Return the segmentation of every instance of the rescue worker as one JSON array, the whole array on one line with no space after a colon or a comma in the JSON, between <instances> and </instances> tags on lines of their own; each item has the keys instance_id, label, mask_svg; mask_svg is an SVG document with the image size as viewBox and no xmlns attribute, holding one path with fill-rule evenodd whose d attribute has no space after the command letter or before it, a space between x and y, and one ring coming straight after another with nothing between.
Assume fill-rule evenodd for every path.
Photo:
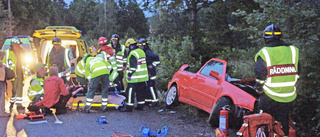
<instances>
[{"instance_id":1,"label":"rescue worker","mask_svg":"<svg viewBox=\"0 0 320 137\"><path fill-rule=\"evenodd\" d=\"M121 112L132 112L132 110L134 106L134 100L136 95L137 103L137 110L143 110L143 109L145 102L144 95L146 87L147 82L149 79L146 61L146 56L143 50L142 50L138 47L136 41L131 38L127 40L125 44L129 46L130 51L127 59L127 64L126 77L128 84L126 91L127 96L128 96L126 100L126 106L120 109Z\"/></svg>"},{"instance_id":2,"label":"rescue worker","mask_svg":"<svg viewBox=\"0 0 320 137\"><path fill-rule=\"evenodd\" d=\"M272 24L265 28L264 33L264 37L266 46L261 49L255 56L255 70L256 84L255 86L257 93L261 94L259 104L259 109L263 111L272 115L275 119L277 121L281 122L283 130L286 136L288 136L289 130L289 115L292 108L292 103L296 98L297 94L295 85L299 76L298 75L299 49L292 45L281 40L282 32L276 25Z\"/></svg>"},{"instance_id":3,"label":"rescue worker","mask_svg":"<svg viewBox=\"0 0 320 137\"><path fill-rule=\"evenodd\" d=\"M0 51L0 62L1 60L0 65L0 117L9 117L10 115L10 113L5 112L5 90L6 74L6 70L10 69L6 67L2 62L2 60L4 56L4 53L1 49Z\"/></svg>"},{"instance_id":4,"label":"rescue worker","mask_svg":"<svg viewBox=\"0 0 320 137\"><path fill-rule=\"evenodd\" d=\"M77 77L76 78L77 82L82 86L80 87L83 87L85 92L87 91L87 87L88 81L85 77L85 72L84 67L85 65L83 60L82 57L79 57L77 61L78 62L76 67L75 69L75 73Z\"/></svg>"},{"instance_id":5,"label":"rescue worker","mask_svg":"<svg viewBox=\"0 0 320 137\"><path fill-rule=\"evenodd\" d=\"M109 80L109 76L111 68L112 68L110 64L104 60L104 56L102 54L98 54L97 57L93 57L92 55L88 54L86 54L83 59L85 64L85 76L89 81L89 87L88 91L86 95L86 104L84 108L84 112L86 113L90 113L89 110L93 101L93 100L95 93L99 87L100 81L101 83L101 88L102 102L101 109L104 113L106 111L108 102L108 96Z\"/></svg>"},{"instance_id":6,"label":"rescue worker","mask_svg":"<svg viewBox=\"0 0 320 137\"><path fill-rule=\"evenodd\" d=\"M62 44L61 40L59 37L55 37L52 41L53 49L52 47L48 53L47 60L46 59L47 67L50 68L54 64L58 67L59 71L58 76L63 78L64 80L65 83L66 81L66 75L67 77L71 74L69 73L62 73L65 71L69 68L71 67L69 56L69 51L60 45Z\"/></svg>"},{"instance_id":7,"label":"rescue worker","mask_svg":"<svg viewBox=\"0 0 320 137\"><path fill-rule=\"evenodd\" d=\"M66 104L71 97L81 90L83 89L81 88L80 88L74 91L70 90L69 91L70 87L66 87L66 86L63 81L63 79L57 76L58 74L58 67L51 67L49 71L49 73L50 77L46 78L44 82L44 91L45 91L44 95L43 100L37 102L33 105L28 107L29 111L34 111L39 114L39 109L43 109L43 113L46 115L52 113L50 109L51 108L56 108L56 113L57 115L61 114L66 113L67 109L66 108Z\"/></svg>"},{"instance_id":8,"label":"rescue worker","mask_svg":"<svg viewBox=\"0 0 320 137\"><path fill-rule=\"evenodd\" d=\"M158 96L156 90L156 68L160 63L160 61L159 56L150 49L148 41L144 38L140 38L138 44L139 47L145 52L146 56L146 60L149 78L147 85L148 85L145 95L145 104L149 104L149 106L153 106L157 104L158 100Z\"/></svg>"},{"instance_id":9,"label":"rescue worker","mask_svg":"<svg viewBox=\"0 0 320 137\"><path fill-rule=\"evenodd\" d=\"M23 86L23 82L26 76L28 76L28 70L26 66L25 67L22 61L23 59L24 50L19 46L22 44L21 40L17 37L13 37L11 40L11 44L10 49L8 49L4 51L5 55L4 59L2 61L5 65L14 71L15 73L16 78L15 78L11 80L12 84L12 96L10 99L10 110L12 110L14 103L16 103L18 112L23 112L25 109L26 108L22 106L22 98Z\"/></svg>"},{"instance_id":10,"label":"rescue worker","mask_svg":"<svg viewBox=\"0 0 320 137\"><path fill-rule=\"evenodd\" d=\"M117 77L119 75L117 71L117 66L115 56L113 52L113 48L109 46L107 46L108 42L106 38L105 37L101 37L98 39L98 43L100 46L97 52L97 54L101 54L105 57L104 58L105 61L110 63L112 68L112 71L110 71L111 76L112 76L110 80L110 81L114 81ZM116 71L113 71L114 70Z\"/></svg>"},{"instance_id":11,"label":"rescue worker","mask_svg":"<svg viewBox=\"0 0 320 137\"><path fill-rule=\"evenodd\" d=\"M31 102L31 104L34 104L39 101L43 99L40 98L43 98L44 92L43 84L46 77L47 71L45 67L45 64L41 63L37 63L36 65L35 63L34 70L35 74L30 81L30 86L27 94Z\"/></svg>"},{"instance_id":12,"label":"rescue worker","mask_svg":"<svg viewBox=\"0 0 320 137\"><path fill-rule=\"evenodd\" d=\"M117 72L118 70L119 75L114 82L116 85L117 83L117 89L122 90L124 90L123 85L122 78L123 80L124 71L123 73L124 64L126 61L125 57L124 59L126 46L122 45L119 43L120 41L119 35L115 34L113 34L111 38L111 44L107 45L113 48L113 51L115 55L117 67Z\"/></svg>"}]
</instances>

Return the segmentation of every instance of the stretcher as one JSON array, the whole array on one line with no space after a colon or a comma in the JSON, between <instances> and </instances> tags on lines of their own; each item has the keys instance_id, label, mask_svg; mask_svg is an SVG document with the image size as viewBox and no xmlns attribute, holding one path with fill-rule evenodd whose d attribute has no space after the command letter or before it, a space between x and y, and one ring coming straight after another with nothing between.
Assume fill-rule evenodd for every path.
<instances>
[{"instance_id":1,"label":"stretcher","mask_svg":"<svg viewBox=\"0 0 320 137\"><path fill-rule=\"evenodd\" d=\"M115 85L110 83L110 87L108 90L108 103L107 107L109 107L117 109L123 105L126 98L123 94L124 94L124 91L118 91L115 87L117 86ZM86 96L87 90L85 90L77 93L75 98L71 98L67 104L68 108L74 110L82 110L85 105L86 100ZM93 97L93 102L91 105L91 107L95 108L96 107L100 108L101 106L101 98L102 98L100 90L98 90L95 94L94 99ZM76 76L71 74L72 78L70 80L71 83L68 83L76 86L77 86Z\"/></svg>"}]
</instances>

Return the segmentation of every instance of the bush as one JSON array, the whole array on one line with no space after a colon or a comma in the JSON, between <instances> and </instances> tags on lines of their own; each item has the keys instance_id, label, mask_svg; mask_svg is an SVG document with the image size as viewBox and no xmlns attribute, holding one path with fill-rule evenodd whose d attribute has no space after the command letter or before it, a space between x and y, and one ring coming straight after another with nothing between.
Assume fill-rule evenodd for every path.
<instances>
[{"instance_id":1,"label":"bush","mask_svg":"<svg viewBox=\"0 0 320 137\"><path fill-rule=\"evenodd\" d=\"M180 41L173 39L161 41L160 39L151 39L150 42L150 47L154 52L158 54L160 58L161 64L157 69L157 88L162 92L167 90L167 85L176 71L184 64L188 64L196 66L192 69L196 69L201 66L200 63L201 61L196 59L191 56L192 52L191 47L192 42L188 36L183 38L183 41L180 42Z\"/></svg>"}]
</instances>

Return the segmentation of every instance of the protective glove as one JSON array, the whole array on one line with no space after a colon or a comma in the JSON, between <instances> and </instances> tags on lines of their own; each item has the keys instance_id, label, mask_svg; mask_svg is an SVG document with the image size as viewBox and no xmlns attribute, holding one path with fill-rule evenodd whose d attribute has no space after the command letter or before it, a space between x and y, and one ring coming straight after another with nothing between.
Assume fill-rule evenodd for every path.
<instances>
[{"instance_id":1,"label":"protective glove","mask_svg":"<svg viewBox=\"0 0 320 137\"><path fill-rule=\"evenodd\" d=\"M129 76L126 78L130 81L131 80L131 76Z\"/></svg>"}]
</instances>

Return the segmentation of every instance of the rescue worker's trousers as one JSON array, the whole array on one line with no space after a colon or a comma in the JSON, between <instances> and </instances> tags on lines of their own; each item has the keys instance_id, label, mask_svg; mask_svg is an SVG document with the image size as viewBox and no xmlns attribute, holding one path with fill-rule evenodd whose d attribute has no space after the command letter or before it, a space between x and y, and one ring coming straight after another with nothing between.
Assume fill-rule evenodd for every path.
<instances>
[{"instance_id":1,"label":"rescue worker's trousers","mask_svg":"<svg viewBox=\"0 0 320 137\"><path fill-rule=\"evenodd\" d=\"M20 77L16 78L13 82L12 80L12 97L10 99L10 103L16 103L17 105L21 105L22 103L22 99L23 83L23 78L18 78Z\"/></svg>"},{"instance_id":2,"label":"rescue worker's trousers","mask_svg":"<svg viewBox=\"0 0 320 137\"><path fill-rule=\"evenodd\" d=\"M119 74L115 80L113 82L118 85L116 87L118 91L124 90L122 79L123 79L123 74L124 76L123 71L118 71L118 75Z\"/></svg>"},{"instance_id":3,"label":"rescue worker's trousers","mask_svg":"<svg viewBox=\"0 0 320 137\"><path fill-rule=\"evenodd\" d=\"M288 136L289 132L289 115L293 108L293 104L292 102L288 103L277 102L269 97L264 93L260 95L258 109L263 110L263 112L265 112L269 114L275 118L275 120L281 122L282 126L282 129L285 135Z\"/></svg>"},{"instance_id":4,"label":"rescue worker's trousers","mask_svg":"<svg viewBox=\"0 0 320 137\"><path fill-rule=\"evenodd\" d=\"M0 81L0 116L2 116L4 114L5 110L5 83L2 81Z\"/></svg>"},{"instance_id":5,"label":"rescue worker's trousers","mask_svg":"<svg viewBox=\"0 0 320 137\"><path fill-rule=\"evenodd\" d=\"M109 76L110 75L106 74L104 75L103 75L90 79L88 93L87 91L86 98L86 106L91 106L91 104L93 100L95 93L99 88L99 84L101 84L101 89L102 101L102 105L107 105L108 100L108 96L109 80Z\"/></svg>"},{"instance_id":6,"label":"rescue worker's trousers","mask_svg":"<svg viewBox=\"0 0 320 137\"><path fill-rule=\"evenodd\" d=\"M132 109L134 106L134 101L136 95L137 103L137 107L139 108L143 108L145 104L145 102L144 95L146 87L146 82L141 82L137 83L128 83L128 87L126 89L127 98L126 99L126 104L128 109Z\"/></svg>"},{"instance_id":7,"label":"rescue worker's trousers","mask_svg":"<svg viewBox=\"0 0 320 137\"><path fill-rule=\"evenodd\" d=\"M76 80L77 81L73 83L75 83L78 82L76 83L82 85L80 86L84 88L83 89L84 93L88 93L87 92L88 87L87 89L88 80L87 79L83 77L77 76Z\"/></svg>"},{"instance_id":8,"label":"rescue worker's trousers","mask_svg":"<svg viewBox=\"0 0 320 137\"><path fill-rule=\"evenodd\" d=\"M145 103L147 104L151 103L155 103L158 102L158 97L156 89L156 81L154 80L150 80L146 83L148 84L147 87L146 91L144 95L145 95Z\"/></svg>"}]
</instances>

